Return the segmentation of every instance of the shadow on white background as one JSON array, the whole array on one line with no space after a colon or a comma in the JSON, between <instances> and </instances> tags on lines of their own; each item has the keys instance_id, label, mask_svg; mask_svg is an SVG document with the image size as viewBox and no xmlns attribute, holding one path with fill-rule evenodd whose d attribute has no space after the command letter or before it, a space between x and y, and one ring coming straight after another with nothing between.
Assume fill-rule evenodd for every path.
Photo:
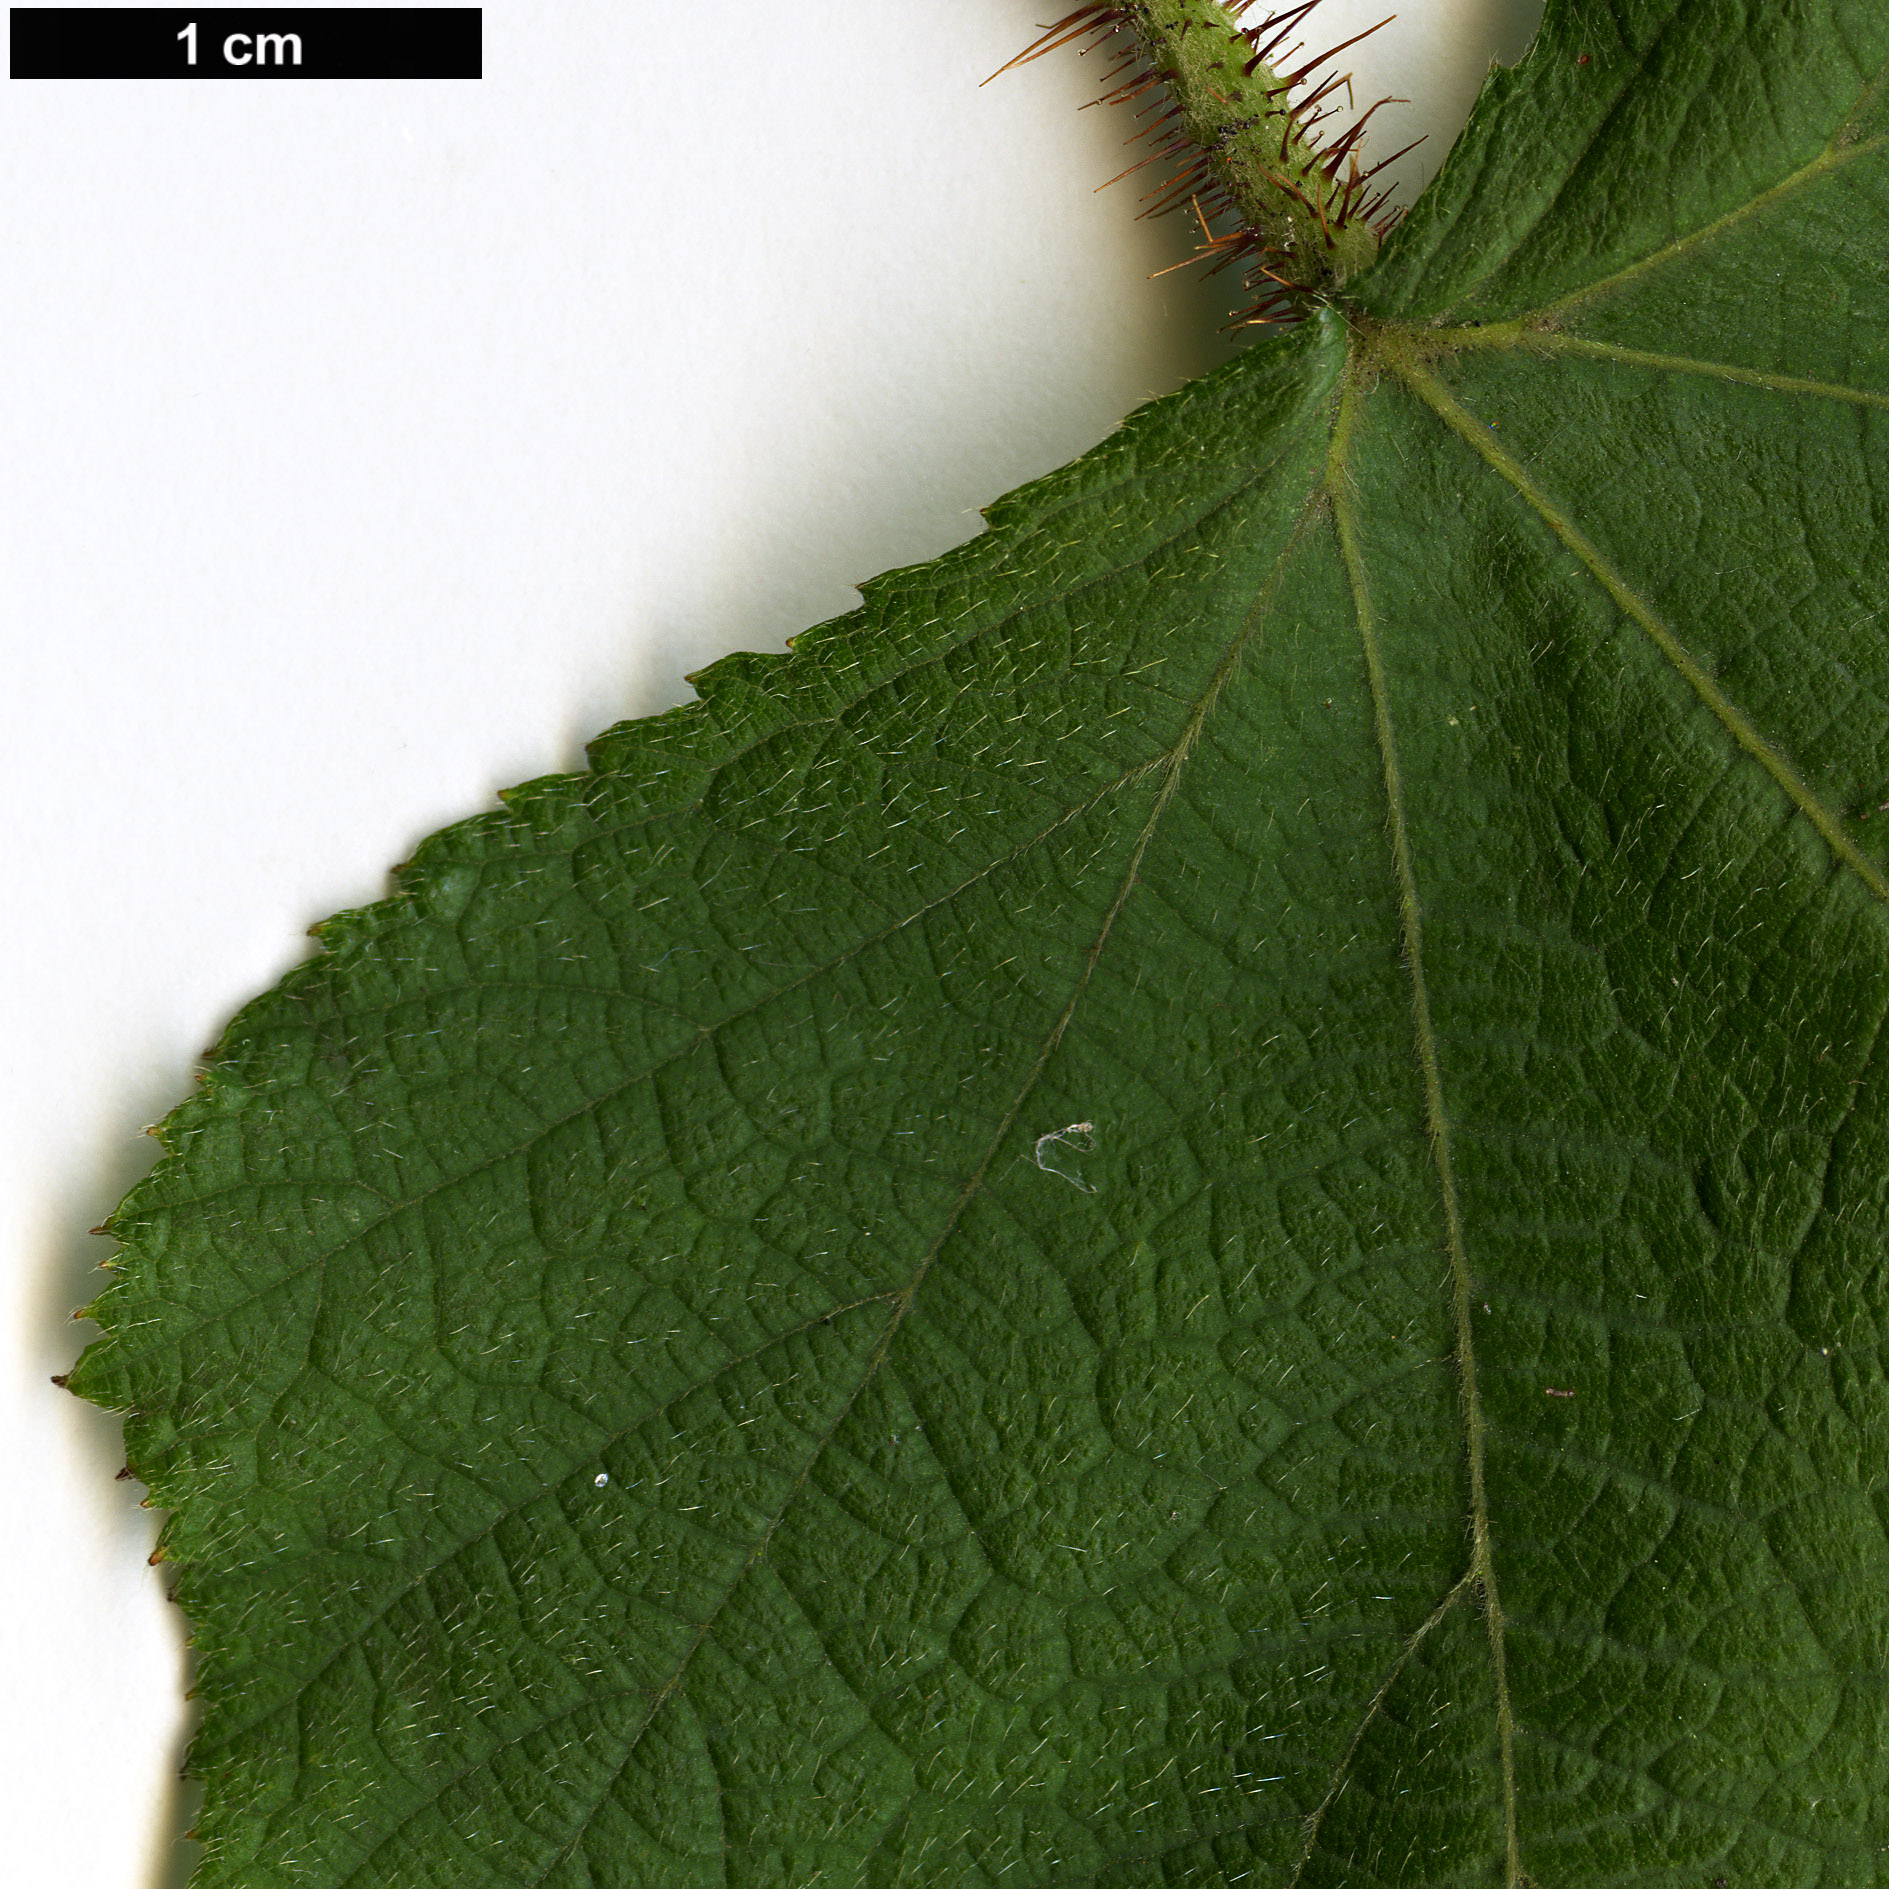
<instances>
[{"instance_id":1,"label":"shadow on white background","mask_svg":"<svg viewBox=\"0 0 1889 1889\"><path fill-rule=\"evenodd\" d=\"M1220 359L1228 288L1158 271L1186 251L1182 222L1136 223L1130 186L1094 193L1121 164L1122 114L1090 110L1096 70L1065 53L979 88L1053 14L1027 0L800 0L684 9L641 0L501 0L488 7L480 84L9 84L4 117L0 523L8 613L0 749L7 770L9 1071L0 1144L5 1256L3 1664L13 1692L0 1739L12 1880L142 1889L182 1880L183 1635L148 1555L157 1523L125 1481L117 1422L51 1388L90 1329L70 1324L105 1245L84 1235L152 1159L139 1130L174 1104L231 1010L303 954L310 921L374 898L419 837L525 777L580 765L582 739L686 697L685 673L733 647L763 648L856 602L851 580L933 555L978 529L977 507L1094 444L1133 406ZM1413 188L1434 168L1492 57L1520 54L1539 0L1408 0L1396 25L1347 56L1360 100L1400 92L1376 148L1431 134L1401 171ZM1374 7L1325 0L1319 45L1371 23Z\"/></svg>"}]
</instances>

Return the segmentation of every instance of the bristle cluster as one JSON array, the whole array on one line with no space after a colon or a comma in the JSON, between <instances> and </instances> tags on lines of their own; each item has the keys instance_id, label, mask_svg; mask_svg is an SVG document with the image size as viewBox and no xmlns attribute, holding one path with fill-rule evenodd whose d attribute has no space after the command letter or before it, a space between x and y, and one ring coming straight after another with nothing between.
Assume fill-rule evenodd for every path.
<instances>
[{"instance_id":1,"label":"bristle cluster","mask_svg":"<svg viewBox=\"0 0 1889 1889\"><path fill-rule=\"evenodd\" d=\"M1319 0L1303 0L1251 27L1242 23L1258 0L1089 0L1051 27L1004 71L1071 44L1110 51L1101 103L1133 104L1144 123L1128 140L1151 147L1113 181L1154 170L1142 213L1151 217L1192 205L1212 270L1242 263L1256 300L1240 321L1295 320L1315 298L1370 263L1395 217L1378 175L1412 144L1364 170L1359 163L1359 143L1372 116L1392 99L1379 100L1347 124L1338 124L1350 74L1327 71L1332 60L1388 21L1307 58L1296 37Z\"/></svg>"}]
</instances>

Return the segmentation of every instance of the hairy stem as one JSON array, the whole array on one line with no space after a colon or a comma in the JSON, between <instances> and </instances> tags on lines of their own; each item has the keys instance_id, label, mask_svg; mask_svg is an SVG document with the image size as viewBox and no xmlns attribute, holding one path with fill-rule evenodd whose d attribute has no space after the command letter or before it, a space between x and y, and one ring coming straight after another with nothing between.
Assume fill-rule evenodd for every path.
<instances>
[{"instance_id":1,"label":"hairy stem","mask_svg":"<svg viewBox=\"0 0 1889 1889\"><path fill-rule=\"evenodd\" d=\"M1123 0L1118 12L1140 43L1149 66L1163 78L1177 108L1178 126L1201 152L1205 175L1263 242L1282 256L1278 273L1308 291L1331 287L1375 260L1379 237L1364 217L1351 214L1356 170L1348 136L1320 150L1309 134L1314 118L1345 89L1345 75L1336 75L1292 104L1287 91L1311 71L1279 72L1270 62L1309 7L1275 17L1276 34L1259 28L1258 47L1219 0Z\"/></svg>"}]
</instances>

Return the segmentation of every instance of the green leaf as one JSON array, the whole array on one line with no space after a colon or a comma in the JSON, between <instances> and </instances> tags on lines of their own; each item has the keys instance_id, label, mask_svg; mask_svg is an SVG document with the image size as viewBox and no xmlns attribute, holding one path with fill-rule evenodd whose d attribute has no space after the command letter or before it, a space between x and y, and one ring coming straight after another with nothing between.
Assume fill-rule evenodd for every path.
<instances>
[{"instance_id":1,"label":"green leaf","mask_svg":"<svg viewBox=\"0 0 1889 1889\"><path fill-rule=\"evenodd\" d=\"M1889 1876L1889 1143L1882 1024L1889 1007L1889 433L1889 12L1876 0L1558 0L1526 65L1495 77L1436 186L1347 300L1135 418L1098 452L993 507L987 534L934 564L889 575L786 658L732 656L700 677L698 703L602 737L587 775L538 781L425 845L388 902L331 921L322 954L242 1012L113 1228L127 1246L74 1387L122 1410L200 1656L206 1887L804 1885L1866 1885Z\"/></svg>"}]
</instances>

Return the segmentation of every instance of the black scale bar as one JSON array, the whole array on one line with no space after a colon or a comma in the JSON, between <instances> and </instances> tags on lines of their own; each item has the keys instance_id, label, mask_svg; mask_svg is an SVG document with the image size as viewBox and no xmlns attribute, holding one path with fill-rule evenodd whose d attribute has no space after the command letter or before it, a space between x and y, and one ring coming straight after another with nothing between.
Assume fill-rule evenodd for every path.
<instances>
[{"instance_id":1,"label":"black scale bar","mask_svg":"<svg viewBox=\"0 0 1889 1889\"><path fill-rule=\"evenodd\" d=\"M14 79L479 79L482 75L482 8L211 8L96 8L10 7L10 76Z\"/></svg>"}]
</instances>

